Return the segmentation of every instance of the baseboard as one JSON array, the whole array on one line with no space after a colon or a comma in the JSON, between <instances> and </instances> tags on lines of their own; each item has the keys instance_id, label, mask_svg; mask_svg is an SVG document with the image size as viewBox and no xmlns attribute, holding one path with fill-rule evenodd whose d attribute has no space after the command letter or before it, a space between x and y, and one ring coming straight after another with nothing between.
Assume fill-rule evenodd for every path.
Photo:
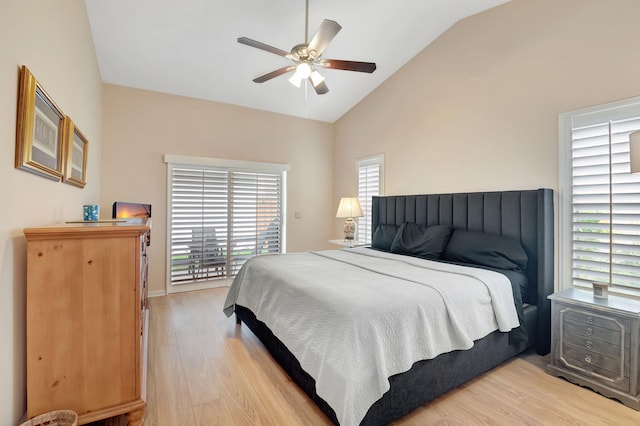
<instances>
[{"instance_id":1,"label":"baseboard","mask_svg":"<svg viewBox=\"0 0 640 426\"><path fill-rule=\"evenodd\" d=\"M147 296L150 298L165 296L166 296L166 291L164 290L152 290L154 291L149 290Z\"/></svg>"}]
</instances>

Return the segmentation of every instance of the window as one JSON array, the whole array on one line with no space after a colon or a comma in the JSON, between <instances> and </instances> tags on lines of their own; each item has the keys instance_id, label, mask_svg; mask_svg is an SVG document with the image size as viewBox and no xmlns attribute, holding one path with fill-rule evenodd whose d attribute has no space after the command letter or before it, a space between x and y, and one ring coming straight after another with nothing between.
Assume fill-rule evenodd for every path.
<instances>
[{"instance_id":1,"label":"window","mask_svg":"<svg viewBox=\"0 0 640 426\"><path fill-rule=\"evenodd\" d=\"M287 167L279 165L172 156L165 156L168 163L168 247L168 292L214 287L214 281L235 276L244 262L252 256L284 252L284 194Z\"/></svg>"},{"instance_id":2,"label":"window","mask_svg":"<svg viewBox=\"0 0 640 426\"><path fill-rule=\"evenodd\" d=\"M372 196L378 196L383 194L384 160L384 154L374 156L361 159L357 161L358 185L358 197L365 216L358 218L357 235L357 240L366 243L371 243L372 229L372 218L371 214L372 208Z\"/></svg>"},{"instance_id":3,"label":"window","mask_svg":"<svg viewBox=\"0 0 640 426\"><path fill-rule=\"evenodd\" d=\"M564 201L560 208L560 261L561 287L591 287L593 282L613 283L614 291L624 292L640 290L640 175L630 173L629 152L629 134L640 129L640 98L560 115L561 163L561 197Z\"/></svg>"}]
</instances>

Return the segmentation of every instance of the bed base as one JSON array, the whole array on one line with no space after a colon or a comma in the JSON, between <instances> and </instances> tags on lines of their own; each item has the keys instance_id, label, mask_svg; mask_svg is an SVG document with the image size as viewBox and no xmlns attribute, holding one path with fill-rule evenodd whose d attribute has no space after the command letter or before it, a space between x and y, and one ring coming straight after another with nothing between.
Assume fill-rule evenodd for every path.
<instances>
[{"instance_id":1,"label":"bed base","mask_svg":"<svg viewBox=\"0 0 640 426\"><path fill-rule=\"evenodd\" d=\"M535 344L535 337L526 344L508 345L508 334L496 331L481 339L476 341L474 347L465 351L455 351L440 355L432 360L419 361L408 371L390 377L390 389L376 402L371 406L361 424L366 426L385 425L405 415L454 388L508 360ZM244 322L261 341L273 357L292 379L314 402L334 424L338 424L336 414L326 401L316 394L315 380L303 370L299 362L280 340L275 336L267 326L256 318L252 311L242 306L235 305L236 323ZM536 306L527 306L525 310L525 324L536 324ZM528 330L529 336L535 336L535 326Z\"/></svg>"}]
</instances>

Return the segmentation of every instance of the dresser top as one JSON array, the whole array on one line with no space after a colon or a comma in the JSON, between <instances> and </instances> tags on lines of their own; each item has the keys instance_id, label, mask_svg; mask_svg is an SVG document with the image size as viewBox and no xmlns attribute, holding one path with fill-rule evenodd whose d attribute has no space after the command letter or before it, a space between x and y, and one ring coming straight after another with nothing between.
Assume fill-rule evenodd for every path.
<instances>
[{"instance_id":1,"label":"dresser top","mask_svg":"<svg viewBox=\"0 0 640 426\"><path fill-rule=\"evenodd\" d=\"M616 311L633 315L640 315L640 301L613 295L609 295L607 299L598 298L594 297L591 291L573 288L560 291L547 297L554 301L580 305L593 308L599 308L603 310Z\"/></svg>"},{"instance_id":2,"label":"dresser top","mask_svg":"<svg viewBox=\"0 0 640 426\"><path fill-rule=\"evenodd\" d=\"M141 234L148 231L151 227L151 219L133 219L125 221L107 221L85 222L75 222L23 229L27 240L36 239L58 237L77 237L85 235L108 235L134 233Z\"/></svg>"}]
</instances>

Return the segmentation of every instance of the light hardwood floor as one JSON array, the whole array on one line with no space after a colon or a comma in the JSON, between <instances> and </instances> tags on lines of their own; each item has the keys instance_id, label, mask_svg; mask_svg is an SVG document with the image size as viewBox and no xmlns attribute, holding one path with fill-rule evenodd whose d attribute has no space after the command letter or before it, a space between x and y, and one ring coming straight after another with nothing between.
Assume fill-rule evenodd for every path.
<instances>
[{"instance_id":1,"label":"light hardwood floor","mask_svg":"<svg viewBox=\"0 0 640 426\"><path fill-rule=\"evenodd\" d=\"M208 425L326 425L331 424L323 414L288 377L245 325L237 326L234 318L226 318L221 310L228 288L211 289L150 299L150 329L149 362L145 422L146 426ZM640 425L640 413L614 401L545 373L546 358L531 352L508 362L452 391L397 421L393 425Z\"/></svg>"}]
</instances>

